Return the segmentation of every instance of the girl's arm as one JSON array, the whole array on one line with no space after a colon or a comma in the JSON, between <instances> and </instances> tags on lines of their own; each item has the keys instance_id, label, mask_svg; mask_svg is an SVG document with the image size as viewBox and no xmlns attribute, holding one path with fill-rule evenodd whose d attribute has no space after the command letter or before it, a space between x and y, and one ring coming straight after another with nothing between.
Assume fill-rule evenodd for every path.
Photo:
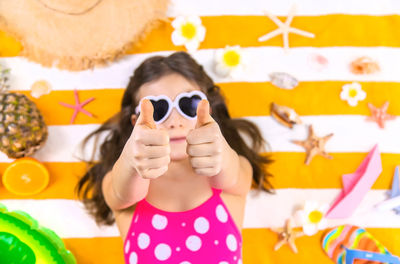
<instances>
[{"instance_id":1,"label":"girl's arm","mask_svg":"<svg viewBox=\"0 0 400 264\"><path fill-rule=\"evenodd\" d=\"M226 146L222 154L222 160L221 171L210 179L211 186L215 188L221 189L228 193L235 195L242 196L246 196L251 188L253 171L250 163L244 156L238 155L225 141Z\"/></svg>"},{"instance_id":2,"label":"girl's arm","mask_svg":"<svg viewBox=\"0 0 400 264\"><path fill-rule=\"evenodd\" d=\"M131 206L139 201L144 198L147 194L150 180L142 178L137 172L129 163L125 161L123 155L121 156L114 165L111 171L108 172L105 176L102 183L102 189L105 201L112 211L118 211L126 208Z\"/></svg>"},{"instance_id":3,"label":"girl's arm","mask_svg":"<svg viewBox=\"0 0 400 264\"><path fill-rule=\"evenodd\" d=\"M102 183L102 189L106 203L114 211L121 210L131 206L145 197L148 191L150 180L159 177L167 171L170 160L170 154L169 137L167 131L157 130L153 117L153 107L150 101L146 99L142 101L141 108L141 112L130 137L127 141L120 156L114 165L111 171L107 173Z\"/></svg>"},{"instance_id":4,"label":"girl's arm","mask_svg":"<svg viewBox=\"0 0 400 264\"><path fill-rule=\"evenodd\" d=\"M209 104L207 100L202 100L199 104L197 110L197 120L195 128L188 133L187 140L187 151L191 165L196 173L210 177L210 184L215 188L222 189L226 192L236 195L245 196L250 191L252 180L252 167L248 160L242 156L239 156L229 145L222 134L218 124L210 115Z\"/></svg>"}]
</instances>

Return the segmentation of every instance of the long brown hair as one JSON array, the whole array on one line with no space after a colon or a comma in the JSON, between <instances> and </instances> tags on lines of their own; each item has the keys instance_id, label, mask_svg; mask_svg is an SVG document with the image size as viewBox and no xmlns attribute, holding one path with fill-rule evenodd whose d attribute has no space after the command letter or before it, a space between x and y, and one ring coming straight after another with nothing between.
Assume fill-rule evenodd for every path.
<instances>
[{"instance_id":1,"label":"long brown hair","mask_svg":"<svg viewBox=\"0 0 400 264\"><path fill-rule=\"evenodd\" d=\"M157 80L166 75L173 73L178 73L190 81L196 83L207 96L212 112L212 116L219 125L222 133L232 149L249 160L253 169L253 187L272 193L274 189L268 179L270 175L265 168L272 161L269 157L260 153L266 143L263 138L257 126L249 121L241 119L231 119L223 96L219 88L205 72L202 66L197 63L191 56L184 52L177 52L167 57L157 56L146 59L135 71L123 96L120 112L109 119L99 128L87 136L83 142L83 148L91 138L105 132L109 133L100 147L100 157L98 161L88 161L89 169L77 184L77 192L88 210L95 218L96 222L109 225L115 221L111 211L105 202L102 190L102 181L107 172L110 171L122 152L124 146L131 134L133 129L131 118L135 108L138 104L136 96L140 87L145 83ZM252 141L249 147L239 133L244 133Z\"/></svg>"}]
</instances>

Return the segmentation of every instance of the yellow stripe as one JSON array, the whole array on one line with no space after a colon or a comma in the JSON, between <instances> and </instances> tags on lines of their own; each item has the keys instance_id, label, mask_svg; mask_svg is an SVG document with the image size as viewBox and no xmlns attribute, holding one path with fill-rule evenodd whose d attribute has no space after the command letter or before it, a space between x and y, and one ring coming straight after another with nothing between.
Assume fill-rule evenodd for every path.
<instances>
[{"instance_id":1,"label":"yellow stripe","mask_svg":"<svg viewBox=\"0 0 400 264\"><path fill-rule=\"evenodd\" d=\"M340 95L343 85L350 82L329 81L324 82L301 82L298 87L291 90L287 90L278 88L269 83L227 83L221 84L221 88L227 99L229 111L233 117L270 115L270 102L288 106L296 110L299 115L338 115L342 114L347 115L371 115L367 103L369 102L379 107L387 100L392 102L389 106L388 114L400 115L400 104L395 104L394 98L400 97L400 83L378 82L371 82L361 83L363 89L367 94L366 99L358 103L356 107L349 106L347 102L340 99Z\"/></svg>"},{"instance_id":2,"label":"yellow stripe","mask_svg":"<svg viewBox=\"0 0 400 264\"><path fill-rule=\"evenodd\" d=\"M295 263L309 263L311 258L314 263L325 264L331 264L332 262L323 251L321 242L323 237L327 231L321 231L313 236L305 236L297 239L296 243L299 253L295 255L286 245L277 251L273 250L274 246L277 241L277 235L268 229L243 229L243 263L256 264ZM91 238L85 239L79 238L67 239L63 239L66 246L75 256L78 263L119 263L124 264L123 259L122 240L118 237L110 238ZM369 232L389 250L389 252L395 255L400 255L400 229L380 228L368 228L367 231Z\"/></svg>"},{"instance_id":3,"label":"yellow stripe","mask_svg":"<svg viewBox=\"0 0 400 264\"><path fill-rule=\"evenodd\" d=\"M310 16L294 17L292 24L293 27L316 34L316 38L309 38L293 34L289 36L289 43L290 47L299 47L306 46L321 47L344 46L361 46L365 47L380 46L387 46L400 47L400 40L395 33L400 26L400 16L395 15L387 16L345 15L327 15L323 16ZM228 45L239 45L243 47L275 46L282 47L283 40L281 35L264 42L258 42L258 38L263 35L278 28L267 16L211 16L209 17L201 17L202 23L206 29L206 34L205 39L200 45L199 49L205 49L222 48ZM138 53L151 52L163 50L184 50L184 48L174 46L171 40L171 36L173 29L169 23L151 32L142 43L140 47L133 48L128 53ZM283 17L279 18L283 21L287 19Z\"/></svg>"},{"instance_id":4,"label":"yellow stripe","mask_svg":"<svg viewBox=\"0 0 400 264\"><path fill-rule=\"evenodd\" d=\"M9 35L2 31L0 31L0 57L9 57L18 56L18 55L22 49L22 45L15 39Z\"/></svg>"},{"instance_id":5,"label":"yellow stripe","mask_svg":"<svg viewBox=\"0 0 400 264\"><path fill-rule=\"evenodd\" d=\"M119 264L124 264L123 245L121 237L99 237L95 238L74 238L62 239L67 249L71 251L74 255L76 259L78 264L83 263L88 263L104 264L108 263Z\"/></svg>"},{"instance_id":6,"label":"yellow stripe","mask_svg":"<svg viewBox=\"0 0 400 264\"><path fill-rule=\"evenodd\" d=\"M220 87L227 100L227 104L232 117L259 116L269 115L271 102L288 106L296 110L299 115L371 115L366 103L370 102L379 108L388 99L390 102L388 113L395 115L400 115L400 104L395 104L394 98L400 98L400 83L385 83L372 82L362 83L362 88L367 94L367 98L363 101L359 102L356 107L350 107L347 102L340 99L340 93L343 85L349 82L330 82L303 82L293 90L287 90L278 88L269 83L221 83ZM91 117L79 112L74 124L99 124L103 122L120 110L121 101L124 89L103 89L99 90L83 90L79 91L80 102L95 96L95 99L83 108L97 116ZM75 105L73 90L70 91L54 91L37 99L30 96L30 91L25 91L21 92L31 98L36 104L45 118L46 125L69 125L74 110L60 105L59 102L64 102Z\"/></svg>"},{"instance_id":7,"label":"yellow stripe","mask_svg":"<svg viewBox=\"0 0 400 264\"><path fill-rule=\"evenodd\" d=\"M366 157L367 153L330 153L333 157L332 161L316 155L309 166L304 164L306 154L302 153L278 152L272 154L271 157L274 161L270 167L270 172L274 175L271 179L271 182L275 188L342 188L342 175L355 172L362 161ZM395 167L399 164L400 154L392 154L382 153L381 156L383 171L371 189L390 189Z\"/></svg>"},{"instance_id":8,"label":"yellow stripe","mask_svg":"<svg viewBox=\"0 0 400 264\"><path fill-rule=\"evenodd\" d=\"M0 185L0 199L27 199L25 198L34 199L76 199L77 197L75 194L75 187L80 177L82 177L86 167L85 163L78 163L80 162L72 163L50 162L45 162L44 165L48 170L50 175L50 179L49 184L45 190L40 193L35 195L31 195L27 197L15 195L11 193L4 188L3 184ZM0 163L0 169L1 175L5 169L9 164L7 163Z\"/></svg>"},{"instance_id":9,"label":"yellow stripe","mask_svg":"<svg viewBox=\"0 0 400 264\"><path fill-rule=\"evenodd\" d=\"M396 15L380 16L356 15L340 15L309 16L295 17L291 26L316 34L316 38L309 38L293 34L290 34L290 47L299 47L306 46L321 47L344 46L359 46L368 47L379 46L400 47L400 40L395 33L400 26L400 16ZM200 49L205 49L222 48L228 45L239 45L243 47L274 46L282 47L282 35L264 42L258 42L258 38L263 35L276 29L278 27L266 16L210 16L208 17L201 17L202 23L206 28L206 36L204 41L200 44ZM184 50L184 48L174 46L171 40L171 36L173 29L170 22L169 22L152 31L141 43L140 47L135 47L128 51L129 54L151 52L165 50ZM0 40L6 44L0 46L0 52L1 56L16 56L21 49L17 45L16 40L2 37ZM286 20L286 17L280 17L281 20Z\"/></svg>"},{"instance_id":10,"label":"yellow stripe","mask_svg":"<svg viewBox=\"0 0 400 264\"><path fill-rule=\"evenodd\" d=\"M312 258L312 263L325 264L329 264L333 263L325 253L322 248L322 239L327 231L321 231L313 236L305 236L301 237L296 240L296 245L299 252L298 254L294 254L287 245L275 252L273 249L278 239L276 234L267 229L243 229L243 263L271 264L280 263L309 263ZM380 228L368 228L367 231L369 232L388 249L389 252L398 256L400 255L400 229Z\"/></svg>"},{"instance_id":11,"label":"yellow stripe","mask_svg":"<svg viewBox=\"0 0 400 264\"><path fill-rule=\"evenodd\" d=\"M110 117L119 111L124 89L103 89L101 90L82 90L78 91L80 102L82 102L93 97L96 99L84 106L84 109L88 111L94 115L94 117L90 117L80 112L75 120L73 124L100 124L106 121ZM69 125L75 109L73 109L60 105L60 101L71 105L75 105L74 92L62 90L63 91L52 91L49 95L44 95L39 98L34 98L30 95L30 91L23 91L19 92L22 93L29 97L37 106L44 117L46 125Z\"/></svg>"},{"instance_id":12,"label":"yellow stripe","mask_svg":"<svg viewBox=\"0 0 400 264\"><path fill-rule=\"evenodd\" d=\"M292 21L292 26L315 34L316 38L308 38L290 33L290 47L299 47L306 46L321 47L344 46L361 46L365 47L380 46L391 46L396 47L400 46L400 39L392 32L396 32L400 25L400 16L392 15L393 16L331 15L322 16L296 17ZM209 49L222 48L228 45L239 45L243 47L278 46L282 47L282 35L264 42L258 42L259 37L278 28L267 16L216 16L212 17L202 17L202 22L206 29L206 36L204 41L200 45L200 49ZM150 52L162 50L175 50L178 48L171 43L171 36L173 29L171 25L167 24L151 32L139 48L134 48L128 53L135 53ZM284 17L280 17L281 20L287 20Z\"/></svg>"},{"instance_id":13,"label":"yellow stripe","mask_svg":"<svg viewBox=\"0 0 400 264\"><path fill-rule=\"evenodd\" d=\"M275 160L268 169L274 176L269 179L276 189L287 188L308 188L312 189L325 188L342 188L342 174L354 172L365 157L367 153L333 153L333 160L328 160L317 155L308 166L304 164L305 157L305 153L288 153L272 153L271 157ZM86 166L83 162L72 163L52 162L43 163L50 172L50 182L47 188L37 195L29 196L29 199L77 199L74 191L79 178L84 174ZM399 164L400 154L391 154L381 153L383 171L373 186L372 189L390 189L393 177L395 166ZM25 197L12 194L5 190L1 183L0 188L0 199L24 199ZM0 163L0 175L8 165L7 163Z\"/></svg>"}]
</instances>

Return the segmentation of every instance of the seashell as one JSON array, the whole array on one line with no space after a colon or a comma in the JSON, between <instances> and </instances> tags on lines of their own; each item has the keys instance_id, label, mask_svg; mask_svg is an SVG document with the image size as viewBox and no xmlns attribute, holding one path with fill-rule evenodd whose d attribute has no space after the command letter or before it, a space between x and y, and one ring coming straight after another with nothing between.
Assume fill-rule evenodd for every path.
<instances>
[{"instance_id":1,"label":"seashell","mask_svg":"<svg viewBox=\"0 0 400 264\"><path fill-rule=\"evenodd\" d=\"M363 56L363 57L358 58L351 62L350 67L351 72L354 74L371 74L380 71L380 68L378 64L370 58L368 57Z\"/></svg>"},{"instance_id":2,"label":"seashell","mask_svg":"<svg viewBox=\"0 0 400 264\"><path fill-rule=\"evenodd\" d=\"M320 71L325 70L328 66L329 62L327 58L322 55L314 53L309 56L309 63L312 68L318 71Z\"/></svg>"},{"instance_id":3,"label":"seashell","mask_svg":"<svg viewBox=\"0 0 400 264\"><path fill-rule=\"evenodd\" d=\"M298 85L298 80L289 74L282 72L275 72L269 74L271 81L272 84L280 88L287 89L292 89Z\"/></svg>"},{"instance_id":4,"label":"seashell","mask_svg":"<svg viewBox=\"0 0 400 264\"><path fill-rule=\"evenodd\" d=\"M285 106L281 106L277 104L272 102L271 105L271 116L275 118L278 122L287 127L292 128L296 124L302 124L302 122L299 116L294 110L290 108Z\"/></svg>"},{"instance_id":5,"label":"seashell","mask_svg":"<svg viewBox=\"0 0 400 264\"><path fill-rule=\"evenodd\" d=\"M42 96L42 95L49 94L51 90L51 86L48 82L44 80L39 80L41 81L37 81L31 85L31 94L34 98L38 98Z\"/></svg>"}]
</instances>

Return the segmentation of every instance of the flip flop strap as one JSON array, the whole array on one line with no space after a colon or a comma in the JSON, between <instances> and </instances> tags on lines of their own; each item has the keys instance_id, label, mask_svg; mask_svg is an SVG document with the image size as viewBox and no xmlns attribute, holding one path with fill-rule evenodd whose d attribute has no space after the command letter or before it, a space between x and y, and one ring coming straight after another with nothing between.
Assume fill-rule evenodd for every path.
<instances>
[{"instance_id":1,"label":"flip flop strap","mask_svg":"<svg viewBox=\"0 0 400 264\"><path fill-rule=\"evenodd\" d=\"M398 264L400 264L400 260L398 257L388 254L384 254L366 251L358 250L351 249L345 248L346 252L346 264L353 264L354 259L364 259L368 260L379 261L383 263Z\"/></svg>"}]
</instances>

